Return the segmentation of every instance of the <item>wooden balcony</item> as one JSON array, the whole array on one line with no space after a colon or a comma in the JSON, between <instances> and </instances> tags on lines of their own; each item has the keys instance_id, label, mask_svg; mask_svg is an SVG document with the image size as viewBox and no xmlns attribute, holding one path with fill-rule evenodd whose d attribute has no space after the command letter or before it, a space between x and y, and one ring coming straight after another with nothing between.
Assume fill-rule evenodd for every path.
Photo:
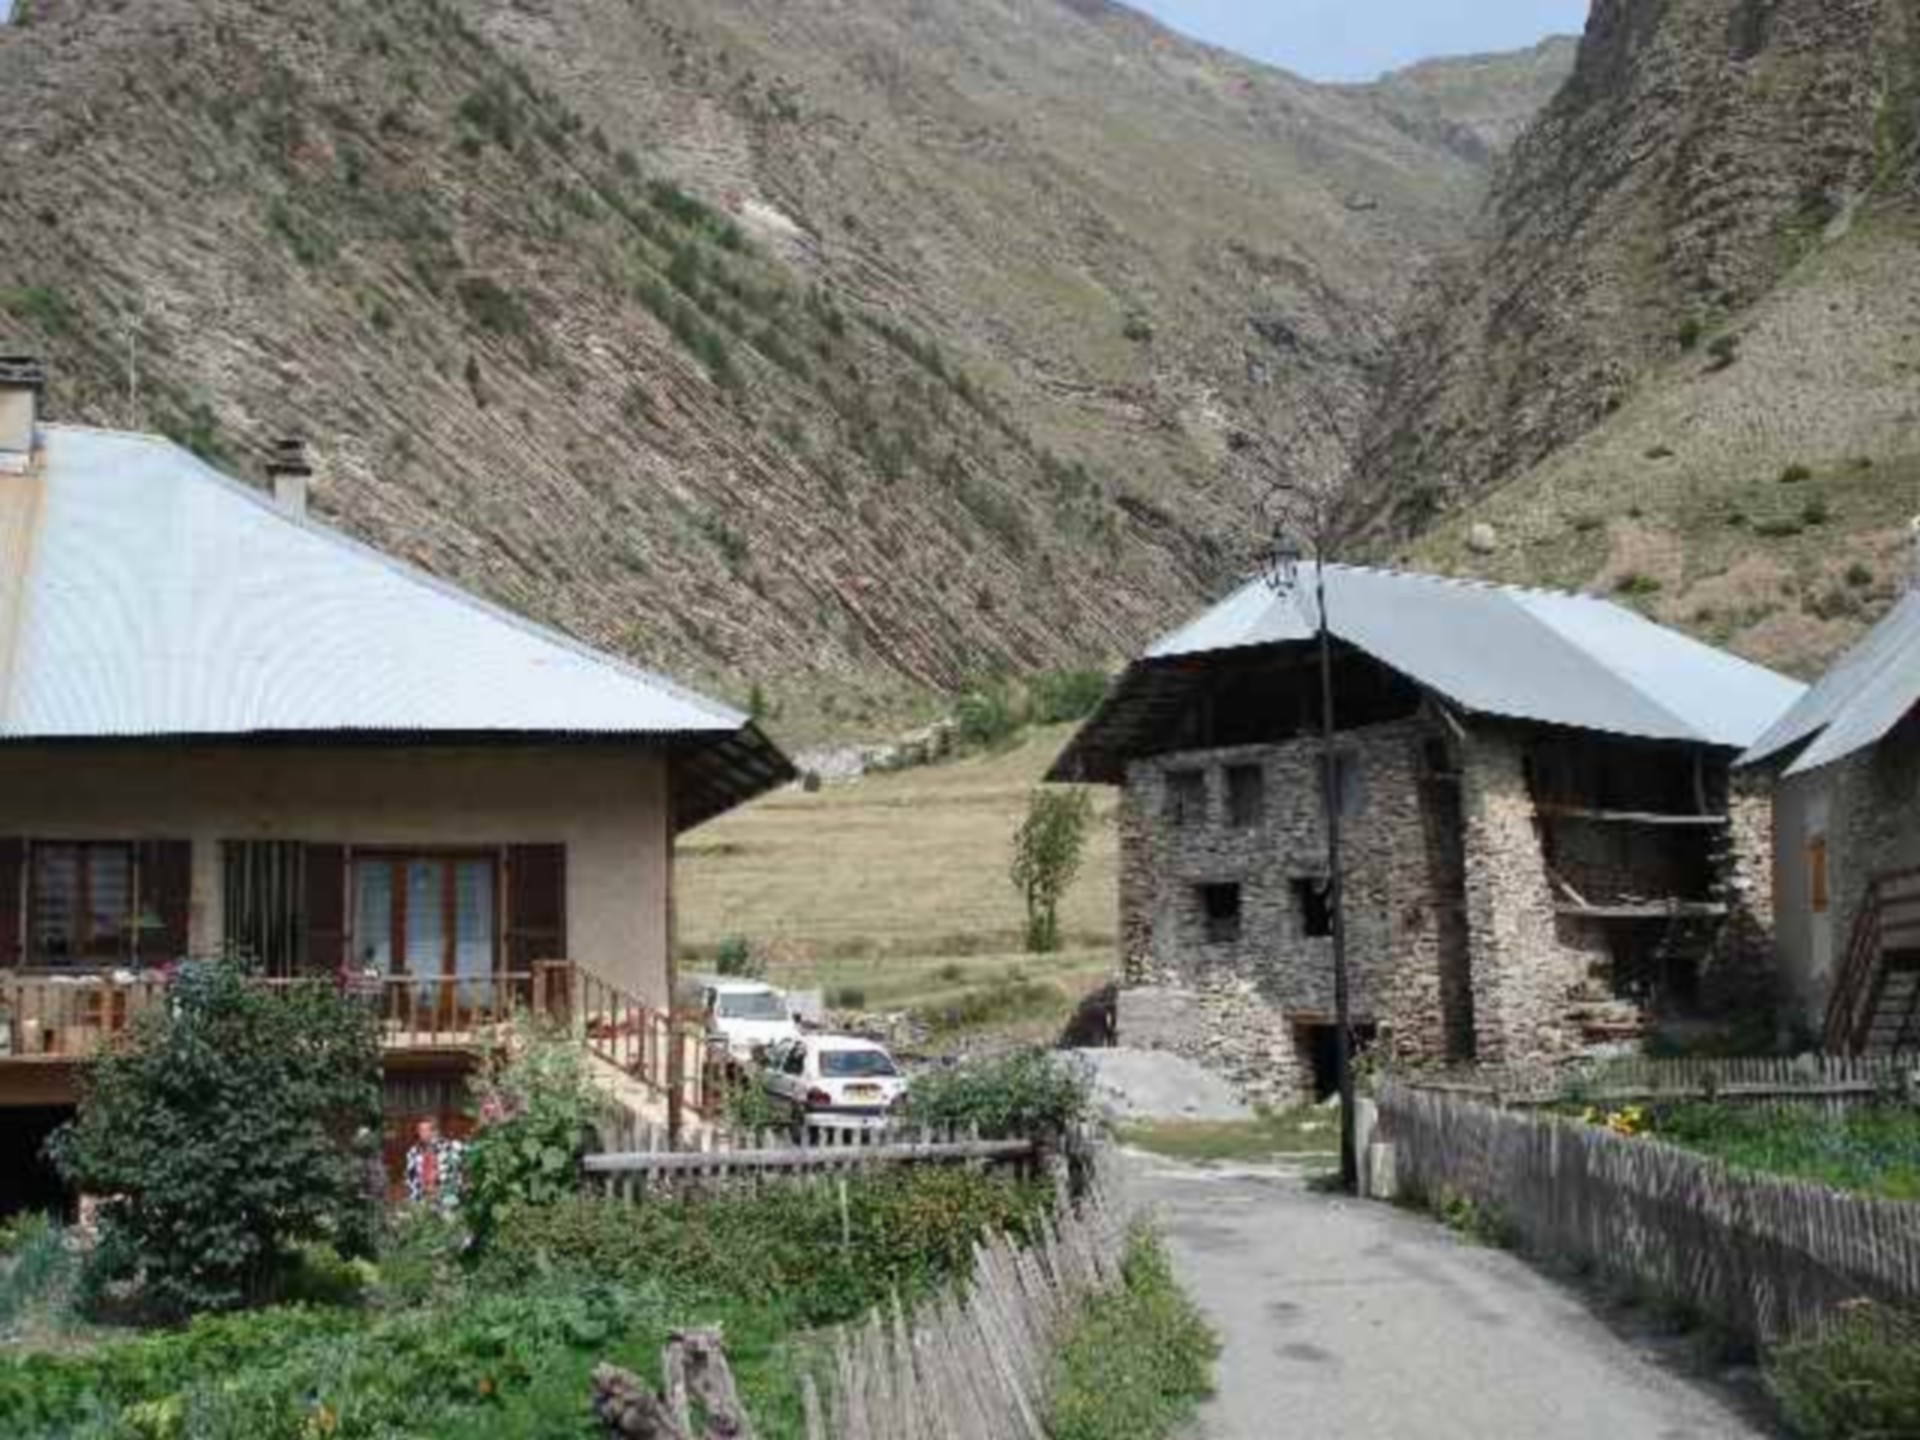
<instances>
[{"instance_id":1,"label":"wooden balcony","mask_svg":"<svg viewBox=\"0 0 1920 1440\"><path fill-rule=\"evenodd\" d=\"M709 1093L703 1029L689 1018L653 1009L570 961L537 963L531 971L460 977L356 976L259 980L274 990L300 985L336 986L374 1011L388 1071L474 1061L507 1045L515 1018L528 1015L573 1035L589 1053L634 1081L666 1096L678 1078L683 1103L697 1111L708 1108ZM157 975L87 972L0 973L0 1107L73 1104L80 1069L126 1033L141 1014L164 1001L166 981Z\"/></svg>"}]
</instances>

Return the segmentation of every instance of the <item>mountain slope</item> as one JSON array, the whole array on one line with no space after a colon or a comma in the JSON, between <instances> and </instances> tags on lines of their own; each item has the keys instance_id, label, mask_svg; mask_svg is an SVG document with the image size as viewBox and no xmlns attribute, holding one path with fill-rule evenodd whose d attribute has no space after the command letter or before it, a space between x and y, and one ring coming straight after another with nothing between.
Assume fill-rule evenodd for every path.
<instances>
[{"instance_id":1,"label":"mountain slope","mask_svg":"<svg viewBox=\"0 0 1920 1440\"><path fill-rule=\"evenodd\" d=\"M1907 0L1666 0L1654 5L1601 0L1569 82L1516 147L1481 218L1482 238L1451 267L1410 329L1383 387L1360 478L1377 536L1413 561L1513 579L1618 590L1662 616L1777 665L1815 669L1906 582L1900 530L1920 474L1914 367L1920 327L1920 160L1920 7Z\"/></svg>"},{"instance_id":2,"label":"mountain slope","mask_svg":"<svg viewBox=\"0 0 1920 1440\"><path fill-rule=\"evenodd\" d=\"M24 25L0 30L0 124L10 204L0 208L0 343L48 353L60 417L168 430L202 451L243 465L281 431L304 429L321 459L320 509L378 544L593 640L743 691L750 679L842 719L983 673L1123 652L1212 587L1233 561L1252 486L1230 463L1236 437L1309 383L1361 406L1370 366L1420 263L1456 236L1485 182L1482 164L1393 120L1374 97L1327 90L1177 39L1127 11L1086 0L798 7L767 0L345 0L321 9L287 0L31 0Z\"/></svg>"}]
</instances>

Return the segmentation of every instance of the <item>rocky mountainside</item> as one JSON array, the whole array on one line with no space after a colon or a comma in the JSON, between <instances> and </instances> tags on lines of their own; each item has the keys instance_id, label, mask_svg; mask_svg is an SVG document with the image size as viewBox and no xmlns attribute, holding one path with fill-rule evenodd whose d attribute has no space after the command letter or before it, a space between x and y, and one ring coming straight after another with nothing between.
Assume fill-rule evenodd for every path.
<instances>
[{"instance_id":1,"label":"rocky mountainside","mask_svg":"<svg viewBox=\"0 0 1920 1440\"><path fill-rule=\"evenodd\" d=\"M1377 535L1411 545L1413 559L1513 579L1603 588L1772 663L1814 669L1906 584L1903 520L1920 502L1920 224L1920 6L1905 0L1598 0L1573 78L1517 144L1482 217L1478 243L1448 268L1397 351L1363 458L1362 483Z\"/></svg>"},{"instance_id":2,"label":"rocky mountainside","mask_svg":"<svg viewBox=\"0 0 1920 1440\"><path fill-rule=\"evenodd\" d=\"M1535 61L1454 83L1323 88L1183 40L1105 0L794 4L781 0L245 0L27 0L0 38L0 346L46 353L59 417L169 431L205 454L246 469L278 433L304 430L320 459L319 509L380 545L567 629L745 695L750 684L836 725L977 676L1121 653L1213 589L1240 559L1253 483L1236 463L1248 435L1309 386L1356 414L1419 268L1464 234L1507 117L1548 88Z\"/></svg>"}]
</instances>

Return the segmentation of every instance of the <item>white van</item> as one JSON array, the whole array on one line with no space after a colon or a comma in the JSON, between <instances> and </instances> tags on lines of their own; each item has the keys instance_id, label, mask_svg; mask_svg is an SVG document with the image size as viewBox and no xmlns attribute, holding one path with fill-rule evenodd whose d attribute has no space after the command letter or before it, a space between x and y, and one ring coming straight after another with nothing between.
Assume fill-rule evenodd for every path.
<instances>
[{"instance_id":1,"label":"white van","mask_svg":"<svg viewBox=\"0 0 1920 1440\"><path fill-rule=\"evenodd\" d=\"M703 988L703 1009L710 1039L723 1042L729 1059L743 1064L757 1059L768 1047L800 1038L801 1031L785 993L762 982L750 980L716 980Z\"/></svg>"}]
</instances>

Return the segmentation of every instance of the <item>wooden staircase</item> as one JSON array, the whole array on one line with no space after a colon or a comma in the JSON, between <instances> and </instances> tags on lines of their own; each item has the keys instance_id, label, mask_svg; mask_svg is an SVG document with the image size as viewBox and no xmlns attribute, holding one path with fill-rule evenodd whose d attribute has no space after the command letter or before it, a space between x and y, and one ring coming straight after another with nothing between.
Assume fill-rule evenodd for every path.
<instances>
[{"instance_id":1,"label":"wooden staircase","mask_svg":"<svg viewBox=\"0 0 1920 1440\"><path fill-rule=\"evenodd\" d=\"M1886 873L1873 879L1852 927L1846 956L1835 979L1826 1021L1825 1041L1828 1052L1854 1056L1920 1052L1920 869Z\"/></svg>"}]
</instances>

